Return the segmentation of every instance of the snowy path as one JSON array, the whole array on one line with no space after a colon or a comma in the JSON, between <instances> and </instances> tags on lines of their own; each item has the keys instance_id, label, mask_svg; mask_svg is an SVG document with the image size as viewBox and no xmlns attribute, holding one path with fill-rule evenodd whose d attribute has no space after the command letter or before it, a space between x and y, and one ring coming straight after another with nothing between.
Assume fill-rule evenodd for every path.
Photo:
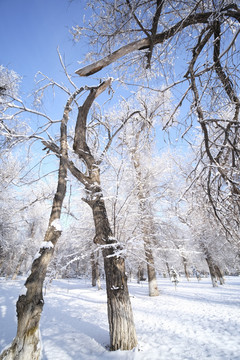
<instances>
[{"instance_id":1,"label":"snowy path","mask_svg":"<svg viewBox=\"0 0 240 360\"><path fill-rule=\"evenodd\" d=\"M240 360L240 277L228 277L226 281L226 285L213 289L208 278L198 283L194 278L189 282L182 280L176 290L168 279L159 279L160 297L148 298L147 282L140 285L132 282L129 286L139 344L138 348L133 351L125 352L107 352L106 347L109 340L108 331L106 301L106 295L104 291L98 291L90 286L90 282L82 280L56 280L47 290L44 310L41 321L41 330L43 346L43 360L93 360L97 359L156 360L203 360L207 359ZM11 341L16 331L15 302L24 280L12 281L0 279L0 350Z\"/></svg>"}]
</instances>

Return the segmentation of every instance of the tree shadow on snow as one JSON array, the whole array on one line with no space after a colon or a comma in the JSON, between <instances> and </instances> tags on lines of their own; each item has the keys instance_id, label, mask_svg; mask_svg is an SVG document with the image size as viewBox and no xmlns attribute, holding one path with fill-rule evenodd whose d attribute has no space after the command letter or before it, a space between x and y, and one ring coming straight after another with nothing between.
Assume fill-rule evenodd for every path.
<instances>
[{"instance_id":1,"label":"tree shadow on snow","mask_svg":"<svg viewBox=\"0 0 240 360\"><path fill-rule=\"evenodd\" d=\"M43 347L43 359L53 359L56 355L55 359L83 359L91 354L105 352L106 348L109 344L109 332L98 324L101 320L102 313L99 316L97 308L93 308L91 304L92 299L82 298L82 296L62 294L60 299L54 299L55 292L46 300L40 324ZM107 325L107 314L104 326ZM98 305L102 306L102 302ZM55 295L58 297L59 293ZM50 357L47 355L51 353Z\"/></svg>"}]
</instances>

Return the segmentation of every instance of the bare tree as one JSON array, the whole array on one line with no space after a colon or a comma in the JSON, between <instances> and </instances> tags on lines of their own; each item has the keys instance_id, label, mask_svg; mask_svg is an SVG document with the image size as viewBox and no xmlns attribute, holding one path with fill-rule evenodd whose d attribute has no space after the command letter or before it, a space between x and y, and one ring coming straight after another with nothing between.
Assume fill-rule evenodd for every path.
<instances>
[{"instance_id":1,"label":"bare tree","mask_svg":"<svg viewBox=\"0 0 240 360\"><path fill-rule=\"evenodd\" d=\"M216 287L218 280L222 286L224 283L223 270L225 266L225 261L228 257L225 252L229 253L234 252L233 244L229 244L226 239L226 235L221 225L214 216L214 212L212 207L201 183L195 181L190 190L185 193L185 199L186 201L185 210L179 210L179 219L188 226L191 232L191 238L194 245L195 243L195 248L202 253L202 258L207 264L211 278L213 287Z\"/></svg>"},{"instance_id":2,"label":"bare tree","mask_svg":"<svg viewBox=\"0 0 240 360\"><path fill-rule=\"evenodd\" d=\"M83 89L79 89L69 98L66 104L61 122L61 127L59 157L60 157L59 163L58 180L57 190L54 197L48 227L43 242L39 251L33 262L30 274L25 282L26 294L19 296L16 307L18 320L17 334L10 347L2 352L0 359L20 359L24 360L31 359L40 359L41 349L39 345L39 324L44 303L42 289L47 270L48 265L53 255L56 244L61 234L60 223L59 224L63 202L66 192L67 166L68 154L67 131L67 123L71 109L71 105L75 98Z\"/></svg>"},{"instance_id":3,"label":"bare tree","mask_svg":"<svg viewBox=\"0 0 240 360\"><path fill-rule=\"evenodd\" d=\"M121 249L117 239L114 238L107 215L100 179L100 170L99 166L113 139L123 126L124 121L112 135L108 129L108 141L99 159L96 159L88 144L87 137L87 119L89 110L95 98L101 94L106 88L110 86L112 80L110 79L96 87L92 87L83 105L78 108L78 113L75 131L73 146L74 151L86 167L86 175L71 166L69 168L73 175L84 185L86 192L85 202L89 205L92 210L96 234L94 240L102 249L106 279L108 303L108 315L110 331L110 348L115 351L116 349L127 350L134 348L137 343L132 311L127 284L127 278L125 272L125 263L124 259L120 254Z\"/></svg>"},{"instance_id":4,"label":"bare tree","mask_svg":"<svg viewBox=\"0 0 240 360\"><path fill-rule=\"evenodd\" d=\"M20 212L21 205L17 199L16 192L13 183L15 181L17 182L19 178L21 169L20 162L16 158L14 159L10 152L5 152L3 150L0 159L0 272L1 276L10 276L14 267L17 251L13 251L14 247L11 250L13 238L18 249L22 240L21 235L17 230L16 224L23 229Z\"/></svg>"},{"instance_id":5,"label":"bare tree","mask_svg":"<svg viewBox=\"0 0 240 360\"><path fill-rule=\"evenodd\" d=\"M141 73L140 81L142 85L148 84L151 78L166 74L166 88L178 89L181 94L174 113L182 106L183 102L189 106L189 111L187 115L182 135L188 142L192 141L190 129L195 128L195 118L199 122L203 137L199 157L204 160L204 174L206 191L216 216L225 229L227 236L232 237L238 244L239 214L239 150L238 146L239 138L239 69L239 33L240 11L238 2L197 0L187 1L149 1L121 1L117 2L105 1L98 2L98 6L93 9L94 16L90 23L86 24L81 28L77 27L73 29L74 35L94 36L93 51L97 42L99 50L95 53L100 59L76 71L79 76L89 76L118 61L117 66L127 66L126 73L130 78L135 67L134 77ZM174 57L183 59L187 65L183 74L180 72L174 61ZM171 116L163 128L168 129L174 120ZM112 18L111 22L107 21L108 16ZM172 64L175 71L169 70ZM174 71L178 76L173 78ZM139 69L139 63L144 65ZM172 84L168 83L172 78ZM233 216L227 216L230 212Z\"/></svg>"},{"instance_id":6,"label":"bare tree","mask_svg":"<svg viewBox=\"0 0 240 360\"><path fill-rule=\"evenodd\" d=\"M149 289L149 296L158 296L159 294L157 283L156 272L154 262L153 250L154 238L154 216L150 199L151 193L151 171L147 171L145 162L150 160L150 141L148 132L150 132L152 118L154 115L154 110L148 108L145 102L145 108L146 112L141 118L137 117L134 122L131 123L132 129L128 128L127 130L129 134L126 138L126 142L128 147L135 174L136 184L136 189L139 207L139 223L143 239L145 258L147 265L147 269ZM130 135L131 139L129 142L127 139ZM149 116L148 112L152 114Z\"/></svg>"},{"instance_id":7,"label":"bare tree","mask_svg":"<svg viewBox=\"0 0 240 360\"><path fill-rule=\"evenodd\" d=\"M53 121L48 115L37 110L26 107L22 100L18 98L8 104L8 110L16 113L9 115L11 119L18 115L25 113L41 116L46 122L29 135L14 133L12 137L21 138L25 140L38 139L43 143L48 153L50 151L60 159L60 171L63 166L65 172L67 167L75 178L83 184L86 191L85 201L92 210L96 233L94 241L102 250L106 277L108 300L108 309L110 332L110 349L115 350L119 349L128 350L136 346L137 342L125 271L125 261L121 254L121 249L118 242L113 236L106 211L100 181L100 170L99 166L111 144L114 138L123 127L132 114L121 122L117 128L111 133L110 128L99 121L97 126L102 126L107 130L108 140L98 159L93 151L91 152L88 142L92 140L91 134L98 134L95 129L96 125L88 127L87 123L88 113L95 99L111 85L112 79L108 79L95 87L85 87L85 91L89 92L82 106L79 106L73 142L73 149L79 160L77 162L80 167L74 165L74 161L68 159L67 123L72 104L77 104L77 97L84 89L78 89L72 81L65 68L59 55L62 64L69 81L75 90L72 94L67 88L44 76L41 80L37 95L47 90L51 85L68 93L69 99L66 105L61 123L60 146L58 144L59 140L58 136L51 137L48 130L51 126L55 126L59 121ZM41 256L33 262L32 273L26 283L26 287L30 289L26 296L20 297L18 302L19 324L19 329L14 345L18 342L18 338L23 336L25 329L20 316L26 318L23 307L26 302L31 305L31 296L42 298L42 285L48 264L52 255L56 240L50 238L61 234L57 230L55 234L52 224L60 215L64 194L62 189L61 194L57 193L55 201L62 201L54 205L51 216L43 247L40 252ZM66 173L60 173L60 185L65 187ZM42 265L43 261L43 269L42 273L37 272L38 265ZM28 316L30 322L34 320L31 311ZM53 249L45 249L52 241ZM38 331L36 326L33 336L37 335ZM41 305L36 313L41 314ZM10 131L6 125L6 131ZM34 284L34 278L38 285ZM39 315L37 320L39 323Z\"/></svg>"}]
</instances>

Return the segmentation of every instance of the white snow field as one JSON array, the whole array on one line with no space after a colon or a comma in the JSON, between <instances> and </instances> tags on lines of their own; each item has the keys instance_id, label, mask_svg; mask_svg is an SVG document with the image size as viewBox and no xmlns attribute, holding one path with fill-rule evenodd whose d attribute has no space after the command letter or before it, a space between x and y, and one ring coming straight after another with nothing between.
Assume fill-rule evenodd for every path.
<instances>
[{"instance_id":1,"label":"white snow field","mask_svg":"<svg viewBox=\"0 0 240 360\"><path fill-rule=\"evenodd\" d=\"M148 286L146 282L139 285L135 282L128 283L130 292L139 344L137 348L131 351L123 351L111 352L106 349L109 343L106 300L105 290L99 291L91 287L90 280L56 280L46 289L45 304L41 320L42 352L42 360L93 360L97 359L156 360L200 360L207 359L240 360L240 277L226 277L226 285L213 288L209 278L205 278L198 282L194 278L189 282L182 278L176 289L169 279L158 279L161 296L152 298L148 297ZM11 281L0 278L0 351L13 339L16 329L15 303L19 293L23 287L24 279Z\"/></svg>"}]
</instances>

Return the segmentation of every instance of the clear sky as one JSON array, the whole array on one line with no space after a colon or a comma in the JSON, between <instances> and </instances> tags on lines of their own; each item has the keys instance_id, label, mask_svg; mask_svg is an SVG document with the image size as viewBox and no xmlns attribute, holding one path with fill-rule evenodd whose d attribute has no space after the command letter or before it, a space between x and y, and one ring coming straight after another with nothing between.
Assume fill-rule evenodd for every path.
<instances>
[{"instance_id":1,"label":"clear sky","mask_svg":"<svg viewBox=\"0 0 240 360\"><path fill-rule=\"evenodd\" d=\"M40 71L57 81L67 83L67 80L64 74L59 61L57 51L58 46L70 73L74 73L79 67L78 61L82 61L87 51L87 47L83 42L74 44L72 37L69 31L73 25L81 24L83 16L86 12L85 8L85 0L0 0L0 36L1 40L0 55L0 64L8 68L17 72L22 78L22 83L20 95L26 102L26 95L32 92L35 86L34 79L35 74ZM61 119L66 99L66 95L61 93L54 99L44 99L44 111L55 119ZM50 156L45 159L40 168L34 166L32 173L36 172L35 177L41 176L51 171L57 162L54 156ZM43 146L40 141L31 146L31 162L28 168L30 168L41 159L46 152L42 150ZM99 83L98 76L102 78L105 76L105 69L99 73L89 78L81 78L76 75L75 82L79 87ZM30 115L24 113L24 121L31 124L32 128L42 125L43 119L34 117L32 123ZM158 146L161 149L165 147L163 140L163 133L157 136ZM119 94L124 94L124 89L118 88L115 94L114 99L118 98ZM54 127L51 134L54 137ZM62 96L65 96L64 101Z\"/></svg>"},{"instance_id":2,"label":"clear sky","mask_svg":"<svg viewBox=\"0 0 240 360\"><path fill-rule=\"evenodd\" d=\"M53 78L58 80L62 73L62 70L58 61L57 48L59 46L61 52L65 59L66 65L69 65L69 69L73 72L79 67L77 60L81 60L81 48L80 44L74 44L69 30L73 25L80 24L83 16L84 8L84 0L76 0L72 1L66 0L0 0L0 34L1 38L0 63L6 67L15 71L23 77L23 84L25 89L31 90L34 86L33 81L34 76L39 70Z\"/></svg>"},{"instance_id":3,"label":"clear sky","mask_svg":"<svg viewBox=\"0 0 240 360\"><path fill-rule=\"evenodd\" d=\"M0 64L8 68L17 72L22 78L21 97L26 100L26 96L35 88L34 79L35 74L40 71L57 81L67 83L66 77L64 75L58 58L57 49L58 46L70 73L74 73L80 66L77 61L82 61L87 48L83 42L74 43L72 36L69 31L73 25L81 24L83 16L86 12L85 5L85 0L0 0L0 33L1 39L0 60ZM44 99L44 106L47 113L55 119L62 116L62 110L65 103L60 94L52 103L50 99ZM104 77L105 73L103 69L100 73L89 78L82 78L76 76L75 81L78 86L90 85L98 83L97 77ZM116 99L119 89L114 97ZM121 88L121 94L125 91Z\"/></svg>"},{"instance_id":4,"label":"clear sky","mask_svg":"<svg viewBox=\"0 0 240 360\"><path fill-rule=\"evenodd\" d=\"M60 64L57 52L58 46L66 65L72 74L79 66L78 61L83 60L82 44L78 43L75 44L69 31L71 27L77 24L81 24L84 11L85 1L81 0L0 0L0 36L1 40L0 55L0 64L18 73L22 78L22 82L20 90L20 96L26 103L27 95L35 89L34 76L39 71L59 82L68 83ZM66 96L63 92L57 95L55 99L44 99L44 110L54 119L58 119L62 117L63 106L65 106ZM37 142L32 150L32 161L35 161L34 156L39 157L44 155L41 142ZM34 128L42 123L43 119L24 114L24 121L29 123L33 117L31 125ZM82 79L76 75L76 81L79 87L91 81L90 79ZM47 159L43 168L44 172L48 171ZM50 167L54 159L50 156ZM29 98L31 104L33 100Z\"/></svg>"}]
</instances>

